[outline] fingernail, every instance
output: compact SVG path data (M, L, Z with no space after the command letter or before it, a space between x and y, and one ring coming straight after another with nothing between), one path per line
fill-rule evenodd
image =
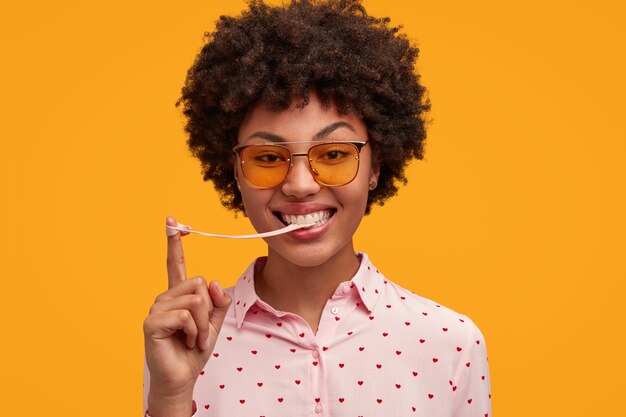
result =
M216 286L220 295L222 296L224 295L223 290L220 285L218 281L214 281L216 282Z
M179 233L179 231L166 225L166 234L168 237L173 236Z

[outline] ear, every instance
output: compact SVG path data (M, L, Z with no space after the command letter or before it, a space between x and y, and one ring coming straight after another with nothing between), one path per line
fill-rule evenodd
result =
M369 179L370 183L373 181L377 183L378 183L379 173L380 175L380 168L378 164L373 161L372 162L372 166L371 166Z
M234 181L235 179L236 185L238 190L242 190L241 189L238 176L238 169L237 160L235 158L233 165Z

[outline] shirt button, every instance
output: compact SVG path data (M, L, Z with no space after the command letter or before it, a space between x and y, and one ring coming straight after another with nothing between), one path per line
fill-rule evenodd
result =
M317 413L321 413L322 409L321 405L317 404L315 407L315 412Z
M312 353L312 355L314 358L318 358L319 356L319 352L316 350L315 349Z
M339 312L339 308L336 306L335 306L331 308L331 312L333 315L337 315Z

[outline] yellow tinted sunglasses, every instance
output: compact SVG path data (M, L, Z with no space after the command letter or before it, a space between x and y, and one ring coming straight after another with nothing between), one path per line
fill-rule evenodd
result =
M351 182L358 174L360 150L366 145L368 141L330 141L326 142L312 141L303 142L292 142L268 143L236 146L232 149L238 156L242 173L247 183L254 188L263 189L272 188L282 184L287 177L293 165L293 158L299 156L307 157L309 169L316 181L322 185L332 187L345 185ZM293 153L286 145L299 144L316 143L305 153Z

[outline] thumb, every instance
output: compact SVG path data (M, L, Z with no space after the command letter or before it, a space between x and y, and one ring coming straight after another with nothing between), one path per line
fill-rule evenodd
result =
M217 281L212 281L209 286L209 293L211 297L213 305L213 310L209 316L209 321L219 334L220 330L226 315L232 302L232 300L223 290Z

